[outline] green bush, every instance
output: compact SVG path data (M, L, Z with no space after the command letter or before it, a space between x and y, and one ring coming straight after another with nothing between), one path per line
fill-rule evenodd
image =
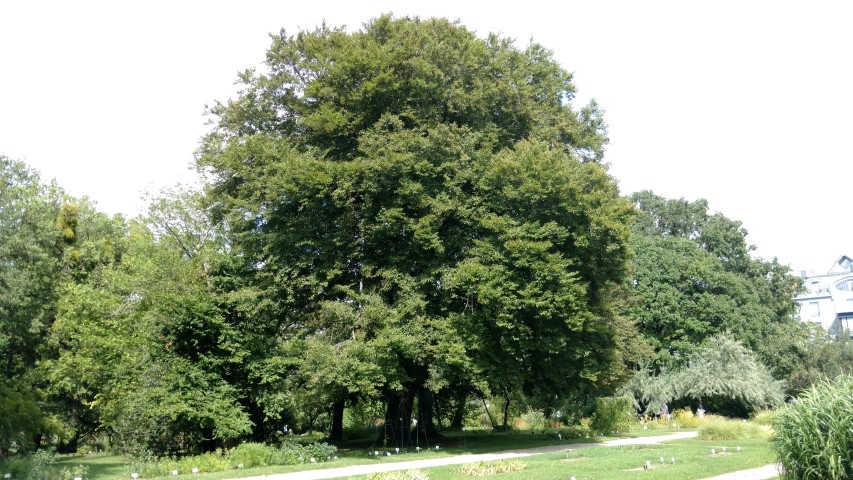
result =
M232 467L242 464L244 468L248 468L273 465L279 449L264 444L248 442L239 445L230 451L228 456Z
M575 438L588 438L592 433L588 419L582 419L587 421L574 425L567 426L560 429L560 433L564 439Z
M39 450L28 456L17 456L0 462L0 475L7 473L11 474L11 478L15 479L36 480L71 480L75 477L79 476L85 478L88 474L88 467L81 465L61 467L61 468L56 465L57 458L55 452L48 450Z
M288 465L304 463L311 463L312 458L318 463L334 459L337 452L337 447L322 443L315 443L304 445L297 443L291 443L289 442L282 445L279 449L274 459L274 464L279 465Z
M592 428L596 433L605 434L616 432L625 432L629 430L634 420L634 413L633 402L630 397L602 397L596 398L595 412L592 421Z
M541 410L528 409L527 412L522 415L521 416L528 429L535 430L543 430L546 426L546 420L544 414Z
M853 377L845 376L813 387L777 413L773 426L776 432L773 446L784 469L782 477L786 479L821 480L837 480L853 478Z

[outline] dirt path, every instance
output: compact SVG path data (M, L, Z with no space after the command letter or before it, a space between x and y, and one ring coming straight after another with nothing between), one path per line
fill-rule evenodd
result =
M313 470L244 478L240 480L316 480L366 475L373 473L400 470L419 469L450 465L455 465L481 461L490 461L525 457L533 455L600 446L614 446L648 444L653 444L666 441L692 438L696 436L697 432L680 432L675 434L613 440L597 443L590 443L555 445L485 454L473 454L452 456L448 457L381 464L373 464L359 465L321 470Z

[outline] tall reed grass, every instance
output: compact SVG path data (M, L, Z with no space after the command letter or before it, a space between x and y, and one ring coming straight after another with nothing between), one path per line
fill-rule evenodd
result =
M776 432L773 446L784 469L783 479L820 480L840 480L853 478L853 377L845 376L813 387L787 406L777 413L773 425Z

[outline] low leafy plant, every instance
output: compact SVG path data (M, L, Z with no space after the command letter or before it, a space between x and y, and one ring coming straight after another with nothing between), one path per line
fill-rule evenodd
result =
M248 442L239 445L233 449L229 451L229 458L231 466L243 465L244 468L248 468L272 465L276 459L278 449L264 444L258 443Z
M528 411L521 416L528 429L539 430L546 428L546 420L543 412L540 410L529 409Z
M820 480L837 480L853 478L853 377L846 376L814 386L778 412L772 426L776 432L773 447L784 469L782 477L786 479Z
M28 457L28 466L25 478L28 480L45 480L53 477L52 467L56 460L56 455L54 452L46 450L39 450Z
M429 476L421 470L415 469L403 471L379 472L368 475L367 480L429 480Z
M32 454L4 460L0 465L0 474L10 473L12 479L39 480L71 480L76 477L87 477L89 470L87 466L81 465L65 466L60 468L56 463L57 459L56 453L50 450L39 450Z
M88 477L89 473L89 468L84 465L76 465L72 467L63 467L58 473L57 479L66 480L72 480L75 478L84 478Z
M564 427L560 429L560 433L564 439L573 438L588 438L592 433L590 426L591 422L590 419L582 419L581 423L577 425L572 425Z
M486 476L523 470L527 463L516 460L496 460L498 461L476 462L462 465L459 471L460 475L471 476Z
M615 432L625 432L630 429L635 420L632 398L626 397L600 397L596 399L596 403L595 412L592 419L592 428L596 433L607 434Z
M289 465L305 463L323 462L333 459L337 451L337 447L322 443L314 443L306 445L288 442L282 445L276 454L273 461L275 465ZM314 462L310 462L313 457Z

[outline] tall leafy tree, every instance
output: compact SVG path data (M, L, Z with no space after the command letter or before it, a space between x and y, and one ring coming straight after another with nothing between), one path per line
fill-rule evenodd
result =
M452 384L499 386L518 381L543 398L564 393L578 383L599 381L614 368L614 323L606 319L607 287L622 279L629 253L627 238L632 211L599 161L606 141L601 112L594 103L575 111L570 104L575 90L570 77L544 48L534 43L521 51L509 40L492 35L482 40L463 27L442 19L425 20L382 16L354 34L324 26L294 35L276 34L267 55L267 71L242 74L243 90L235 100L212 107L215 128L204 140L198 156L198 167L208 174L208 197L219 220L228 227L235 255L243 261L243 281L234 292L246 331L255 336L257 378L303 390L322 385L330 403L378 392L387 400L386 423L406 426L415 397L429 403L429 393ZM290 403L272 387L262 397L268 417L279 418ZM343 373L329 363L332 350L362 366ZM294 344L306 358L293 359Z
M0 423L0 456L5 455L13 444L23 449L29 448L44 433L58 433L50 431L47 413L42 410L44 399L38 390L38 376L34 373L44 342L45 334L51 326L55 315L58 285L62 277L63 239L56 223L64 198L62 192L54 185L44 184L37 173L23 163L0 155L0 399L0 416L6 420Z
M727 332L758 353L766 346L765 340L779 329L795 324L793 295L799 287L799 281L789 274L789 269L774 259L770 261L751 257L750 252L755 248L746 242L747 232L738 221L732 220L719 213L710 214L706 200L666 199L646 190L630 196L640 212L634 227L633 246L636 254L629 286L637 297L637 303L630 311L645 336L655 347L665 363L678 360L672 356L686 356L708 337ZM771 356L764 355L775 369Z
M63 201L62 193L56 186L44 184L37 173L28 168L24 163L0 155L0 358L3 377L9 379L18 377L34 366L38 355L38 349L45 331L52 323L57 295L56 290L62 269L63 242L62 235L56 224Z
M646 413L658 413L663 405L674 403L678 405L692 404L696 406L700 403L711 412L745 417L749 412L764 408L780 406L784 400L784 381L774 379L769 370L757 357L756 353L726 335L716 335L706 339L685 363L656 375L644 369L623 387L623 393L631 395L639 406L644 407Z
M241 338L228 320L228 311L217 298L212 272L216 267L218 250L211 245L218 240L209 228L203 228L204 213L194 208L192 196L160 200L153 205L149 220L151 227L135 221L122 241L124 245L121 261L108 264L81 281L64 284L51 340L57 356L45 363L54 394L81 405L94 414L93 426L109 434L118 449L131 453L149 451L155 454L180 453L210 448L212 443L233 440L249 432L251 422L240 401L240 390L231 383L241 370Z

